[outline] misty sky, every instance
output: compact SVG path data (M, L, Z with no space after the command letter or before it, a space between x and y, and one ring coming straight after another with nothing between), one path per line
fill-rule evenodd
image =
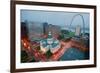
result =
M61 12L47 11L43 11L29 10L21 10L21 21L25 21L26 20L36 22L46 22L50 24L63 26L67 26L70 25L72 18L76 15L77 15L74 19L71 25L74 27L75 25L79 25L83 26L83 21L81 16L80 16L76 14L81 14L83 16L85 23L85 27L88 28L89 28L89 21L90 23L89 19L90 21L89 17L90 17L89 13L81 13L75 12L77 13L73 12Z

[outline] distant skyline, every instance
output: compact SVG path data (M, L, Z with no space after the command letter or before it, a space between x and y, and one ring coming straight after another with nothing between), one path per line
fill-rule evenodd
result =
M57 25L65 27L66 25L66 27L70 25L72 19L75 15L80 14L83 16L85 24L85 28L88 28L89 30L90 20L90 14L89 13L85 13L81 12L82 13L78 12L64 12L58 11L60 12L48 11L41 11L37 10L39 11L33 10L21 10L21 22L26 21L24 20L36 22L42 22L40 23L45 22L47 22L49 24ZM78 15L78 16L75 17L71 25L72 25L72 27L76 26L77 25L83 26L83 22L82 17Z

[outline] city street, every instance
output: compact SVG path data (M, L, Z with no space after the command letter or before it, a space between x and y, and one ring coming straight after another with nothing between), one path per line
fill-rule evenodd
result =
M43 53L38 50L36 49L38 48L33 48L32 45L33 44L31 44L27 41L23 43L22 43L27 51L33 56L35 57L33 58L37 61L56 61L60 59L65 52L69 49L73 47L78 49L79 50L83 51L83 52L88 50L86 47L79 42L75 40L71 39L70 40L60 41L61 47L58 51L52 54L50 58L48 58L47 59L46 54ZM26 42L27 46L26 48L25 44ZM29 47L30 47L30 48L29 49ZM27 48L28 48L28 49L27 50Z

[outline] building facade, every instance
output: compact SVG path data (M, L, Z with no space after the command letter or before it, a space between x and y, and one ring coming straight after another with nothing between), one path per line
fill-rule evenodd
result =
M56 53L54 52L58 51L58 48L59 50L61 46L59 40L53 38L51 33L50 31L47 38L40 41L40 47L42 52L45 53L49 50L52 52L50 53Z

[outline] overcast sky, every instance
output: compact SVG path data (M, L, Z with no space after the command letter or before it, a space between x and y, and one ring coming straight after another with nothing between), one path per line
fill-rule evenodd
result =
M90 21L89 17L90 17L89 13L83 13L75 12L77 13L73 12L61 12L47 11L42 11L28 10L21 10L21 21L25 21L26 20L36 22L46 22L50 24L57 25L67 26L70 25L72 18L74 17L74 19L71 25L73 26L77 25L81 25L82 26L83 25L83 21L81 16L76 14L81 14L83 16L85 23L85 27L88 28L89 28L89 19ZM73 16L78 15L76 17Z

